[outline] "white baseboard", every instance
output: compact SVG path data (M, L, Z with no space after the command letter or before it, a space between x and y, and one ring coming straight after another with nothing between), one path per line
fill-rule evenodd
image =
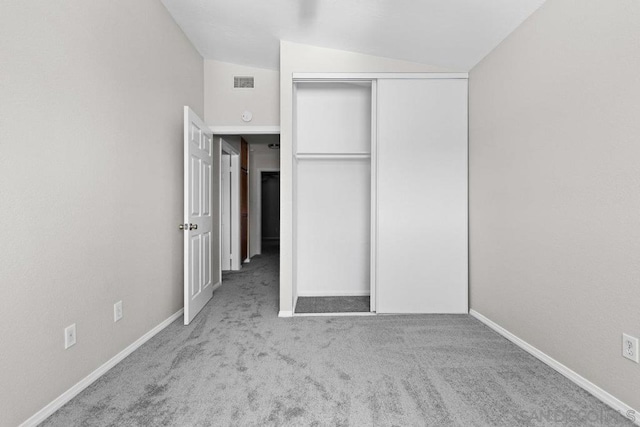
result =
M369 316L376 316L376 313L372 312L339 312L337 313L294 313L293 316L296 317L348 317Z
M216 291L217 289L221 287L222 283L221 279L220 281L213 285L212 290L212 291Z
M175 313L138 339L98 368L62 394L21 424L20 427L27 427L36 426L50 416L112 368L149 340L177 319L183 314L184 309L181 309Z
M278 317L284 318L288 317L292 317L293 315L293 311L286 311L281 310L278 314Z
M339 290L337 291L304 291L298 293L298 297L319 297L340 296L370 296L370 290L362 291L349 291Z
M635 424L640 426L640 413L601 388L543 352L510 332L486 317L471 308L469 314L524 350L561 374L615 410L632 420ZM632 415L632 417L626 414Z

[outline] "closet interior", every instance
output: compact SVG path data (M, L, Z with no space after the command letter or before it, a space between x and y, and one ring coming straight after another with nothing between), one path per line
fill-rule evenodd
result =
M296 278L298 299L297 312L370 311L371 221L371 136L372 82L298 82L295 91L296 130L295 145L296 245Z

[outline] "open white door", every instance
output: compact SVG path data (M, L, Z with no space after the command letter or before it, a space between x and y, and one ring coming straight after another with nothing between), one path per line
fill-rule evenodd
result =
M184 224L180 225L184 232L184 324L188 325L213 295L212 274L212 231L213 227L212 204L212 191L213 140L211 131L205 126L203 122L189 107L184 106Z

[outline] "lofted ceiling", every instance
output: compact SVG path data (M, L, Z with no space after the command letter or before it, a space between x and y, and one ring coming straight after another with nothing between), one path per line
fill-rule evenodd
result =
M457 71L468 71L485 56L542 4L544 0L163 0L162 2L204 58L277 70L279 66L279 39L288 41L344 50L438 66Z

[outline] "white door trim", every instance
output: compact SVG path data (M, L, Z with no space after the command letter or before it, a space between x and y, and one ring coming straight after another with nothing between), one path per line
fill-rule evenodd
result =
M231 270L231 254L230 250L231 244L231 231L229 227L232 221L230 203L231 199L230 168L230 162L231 155L221 149L220 158L220 239L220 260L221 272ZM227 236L229 240L227 243Z
M371 177L370 184L371 198L370 205L371 207L370 220L371 233L370 238L370 287L369 291L370 299L370 312L377 312L377 262L378 258L377 243L378 228L377 215L378 208L377 203L377 190L378 186L377 173L378 166L377 145L378 138L377 117L377 80L371 81L371 135L370 158L370 169Z
M391 72L385 73L333 73L329 72L321 73L316 73L299 72L291 74L294 82L303 81L329 81L333 82L340 81L351 81L356 80L369 81L377 79L468 79L468 73L443 73L439 72L429 73L395 73Z
M210 130L212 131L214 135L245 135L268 134L280 134L280 126L209 126Z
M240 207L240 155L231 155L231 162L232 184L231 186L232 198L231 214L235 221L232 221L232 270L240 270L242 262L241 257L241 231L240 224L241 220Z
M240 246L241 242L240 227L240 153L231 145L223 139L221 139L221 161L222 159L222 154L231 155L231 215L232 219L231 240L231 270L241 270L241 257ZM220 257L222 266L222 248L221 246ZM220 221L222 220L222 212L220 216ZM220 228L222 229L222 225L220 222ZM222 167L219 169L222 171ZM221 195L222 197L222 188Z

